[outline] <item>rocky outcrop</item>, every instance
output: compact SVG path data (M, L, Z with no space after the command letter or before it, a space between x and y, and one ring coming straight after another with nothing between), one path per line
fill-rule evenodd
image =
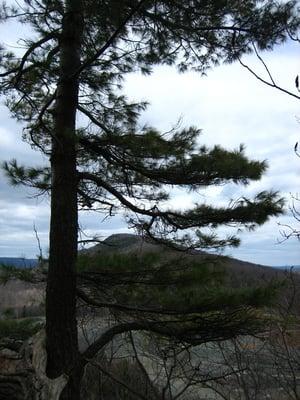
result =
M28 341L25 342L18 351L7 348L0 349L0 400L58 400L61 393L67 382L67 377L63 375L53 380L48 378L45 371L47 359L45 347L45 335L44 330L42 330Z

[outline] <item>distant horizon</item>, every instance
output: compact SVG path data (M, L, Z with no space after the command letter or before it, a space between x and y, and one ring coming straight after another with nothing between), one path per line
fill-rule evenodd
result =
M300 264L295 265L293 264L277 265L273 265L261 264L257 263L247 260L235 257L229 256L231 258L241 261L256 265L260 265L268 267L277 268L282 268L280 269L287 268L300 268ZM14 256L0 256L0 264L5 262L7 260L14 260L27 261L34 262L38 260L38 257L34 257L18 256L20 257Z

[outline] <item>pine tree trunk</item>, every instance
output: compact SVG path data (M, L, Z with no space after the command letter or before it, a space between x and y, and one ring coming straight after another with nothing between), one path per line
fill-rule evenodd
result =
M48 360L47 365L47 374L49 378L56 378L63 373L70 374L71 370L75 370L78 360L78 346L76 312L76 269L78 217L77 204L76 142L76 111L78 99L78 80L74 74L80 63L80 54L83 19L81 9L81 0L66 0L65 5L65 12L60 43L60 75L57 90L56 106L54 115L55 123L51 159L52 177L49 268L46 295L46 344ZM79 381L71 378L62 398L75 400L79 398Z

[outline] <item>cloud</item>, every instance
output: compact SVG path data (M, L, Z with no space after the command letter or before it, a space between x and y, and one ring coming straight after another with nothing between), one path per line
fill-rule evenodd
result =
M251 159L266 160L269 166L266 174L260 181L251 183L248 187L230 184L217 189L200 191L206 201L218 205L228 204L228 201L244 195L250 197L263 190L279 190L288 200L291 193L297 191L299 183L300 162L293 151L295 142L299 140L299 100L286 95L264 85L259 82L239 65L235 64L220 67L208 72L206 78L194 73L179 75L171 68L160 66L149 79L139 75L132 76L127 80L126 91L133 100L147 99L151 105L141 119L141 123L147 123L167 132L180 116L186 125L193 125L203 129L199 142L210 145L219 144L230 149L237 148L241 142L246 145L246 153ZM277 219L273 219L255 232L242 234L242 246L237 250L230 250L233 255L241 256L250 261L259 262L266 264L279 265L285 260L295 264L299 258L299 243L292 241L278 247L276 238L280 236ZM265 54L265 60L279 84L295 93L294 80L299 71L298 49L291 44L286 52L281 48L276 52ZM181 208L184 204L191 204L191 198L181 195L173 199L172 204ZM255 70L267 74L253 57L248 57L247 61ZM289 224L296 223L290 215L283 218Z
M170 67L157 67L151 76L147 77L137 74L129 75L125 84L124 91L131 100L147 100L151 104L141 118L139 123L152 125L163 131L168 131L182 117L182 126L194 125L203 130L198 142L210 145L219 144L229 149L237 148L243 142L246 146L246 153L250 158L267 161L269 165L268 171L261 181L253 183L246 187L231 184L215 188L209 188L201 191L197 194L187 194L182 190L175 190L169 204L176 209L182 209L195 203L205 201L218 205L227 204L230 200L243 195L252 197L259 191L273 189L281 191L283 196L289 197L289 193L298 191L300 162L293 152L294 143L300 139L299 133L300 127L296 118L300 117L299 101L265 86L259 82L238 64L220 66L210 71L203 77L196 73L179 74ZM0 256L16 256L23 254L29 257L37 254L38 250L32 224L36 224L44 249L48 247L49 200L42 201L32 197L34 193L28 189L10 187L5 177L0 172ZM283 221L288 224L295 224L290 214L278 219L273 219L255 232L241 234L242 246L236 250L228 250L228 253L249 261L275 265L299 263L299 243L291 240L281 245L276 244L280 235L277 221ZM47 161L21 140L22 126L11 120L6 109L0 106L0 161L16 157L21 163L38 165ZM282 47L272 53L265 53L265 59L276 80L290 90L294 90L294 78L300 71L299 50L292 42L286 49ZM116 232L128 232L122 216L103 221L103 216L82 214L80 222L90 235L99 234L104 237ZM258 71L266 73L253 57L249 56L245 60ZM10 37L6 40L12 43L14 38Z

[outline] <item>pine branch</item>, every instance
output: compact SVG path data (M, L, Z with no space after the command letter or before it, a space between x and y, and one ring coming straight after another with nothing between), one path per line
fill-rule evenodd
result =
M175 340L178 342L188 343L194 345L198 345L209 342L224 340L228 339L240 334L244 335L251 332L263 331L264 318L255 317L255 312L250 308L242 307L232 311L232 310L216 316L197 316L180 320L149 321L145 320L127 322L118 324L108 329L85 350L81 355L81 368L91 359L94 358L103 347L113 340L114 336L124 333L142 331L158 334Z
M17 67L2 73L0 73L0 77L2 78L12 74L17 73L15 77L14 78L14 86L17 88L19 84L21 78L23 74L27 70L24 70L24 66L30 56L36 49L40 47L45 43L51 40L52 39L59 37L58 36L57 32L50 32L49 34L43 37L39 40L33 43L28 49L22 57L21 61Z
M94 55L82 63L80 67L78 69L74 74L76 76L80 75L80 73L90 66L112 45L123 30L127 24L131 19L137 12L141 7L146 0L140 0L137 4L131 11L128 15L122 22L109 39Z

